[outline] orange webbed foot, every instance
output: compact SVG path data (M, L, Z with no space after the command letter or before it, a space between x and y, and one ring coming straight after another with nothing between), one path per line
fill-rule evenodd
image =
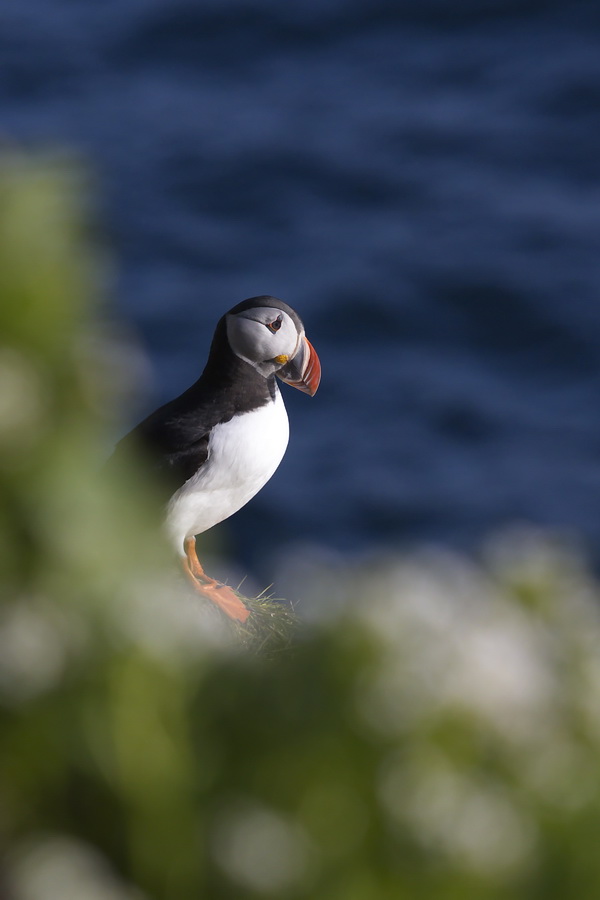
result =
M230 618L243 623L248 619L250 612L231 588L218 582L206 575L197 557L195 537L185 538L184 544L185 558L183 562L185 571L195 590L214 603Z

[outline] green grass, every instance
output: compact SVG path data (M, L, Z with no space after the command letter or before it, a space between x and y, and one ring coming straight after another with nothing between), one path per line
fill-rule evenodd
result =
M235 623L235 631L242 645L253 652L273 656L289 651L293 645L294 640L300 621L286 600L262 596L254 597L247 597L239 595L243 602L250 611L250 616L244 624Z

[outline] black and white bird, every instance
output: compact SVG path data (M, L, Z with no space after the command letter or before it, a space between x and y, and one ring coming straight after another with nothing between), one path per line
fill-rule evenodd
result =
M282 300L266 295L245 300L231 309L218 322L204 371L189 389L148 416L117 444L116 454L130 445L138 446L169 485L165 519L167 534L195 588L213 601L232 618L245 622L250 612L234 592L206 575L197 557L195 536L231 516L247 503L274 474L286 450L289 434L288 418L276 378L313 396L319 385L321 373L320 359L305 335L304 327L297 313Z

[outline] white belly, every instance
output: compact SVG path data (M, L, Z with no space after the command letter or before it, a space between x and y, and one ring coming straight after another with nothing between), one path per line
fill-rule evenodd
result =
M275 401L257 410L243 414L213 429L209 442L207 461L198 473L188 480L172 497L167 510L167 531L177 551L182 554L184 538L202 533L230 516L242 507L259 491L275 472L286 450L289 434L288 417L278 389Z

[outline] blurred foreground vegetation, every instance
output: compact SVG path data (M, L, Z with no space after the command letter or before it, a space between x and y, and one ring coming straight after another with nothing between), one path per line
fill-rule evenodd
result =
M253 645L188 593L163 545L150 486L137 483L134 468L108 476L100 472L120 364L96 319L104 272L82 218L83 183L71 166L10 157L0 164L0 497L0 896L9 900L296 898L332 900L395 900L399 898L593 898L600 896L600 624L597 587L576 555L528 534L491 543L480 566L441 552L349 570L302 558L296 564L312 614L301 629L282 611L276 653L264 621L279 614L266 603Z

